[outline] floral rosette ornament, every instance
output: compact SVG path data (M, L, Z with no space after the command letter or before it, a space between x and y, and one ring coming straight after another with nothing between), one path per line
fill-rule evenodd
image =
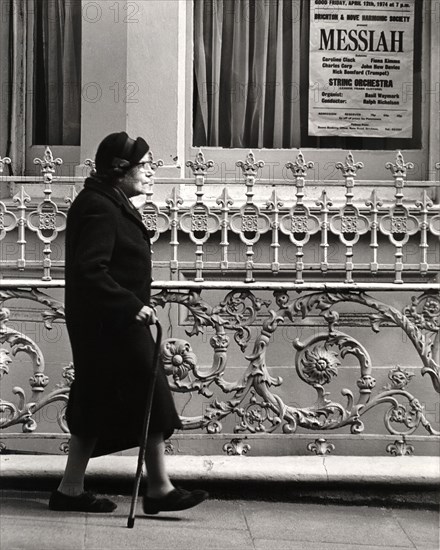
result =
M192 351L190 344L187 341L178 339L170 339L163 342L161 353L161 358L163 369L168 376L172 376L175 382L183 380L187 377L190 371L194 371L197 363L197 357Z
M334 376L337 376L338 372L337 368L341 366L336 353L324 347L315 347L311 349L305 350L304 357L302 361L302 370L303 374L309 383L323 385L329 383Z

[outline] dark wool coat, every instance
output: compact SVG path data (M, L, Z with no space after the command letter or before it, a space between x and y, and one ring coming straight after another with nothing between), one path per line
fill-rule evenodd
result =
M83 189L73 203L68 213L66 233L65 298L66 323L71 343L75 370L75 380L72 385L66 415L68 426L72 434L83 436L99 436L93 456L137 446L142 428L147 390L153 366L154 342L149 329L136 321L136 315L150 300L151 264L149 236L140 216L124 195L110 185L93 178L88 178ZM163 432L166 439L181 425L164 371L160 368L156 384L150 428L150 432Z

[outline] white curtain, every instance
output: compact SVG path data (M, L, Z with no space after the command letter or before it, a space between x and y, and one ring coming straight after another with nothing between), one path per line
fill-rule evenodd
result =
M194 145L199 146L291 148L299 145L300 135L300 107L299 94L300 72L300 25L299 8L302 0L194 0Z

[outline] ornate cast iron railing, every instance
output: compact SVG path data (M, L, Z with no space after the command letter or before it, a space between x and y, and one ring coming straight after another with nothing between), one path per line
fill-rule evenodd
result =
M256 161L252 153L236 164L242 173L242 181L232 185L227 181L208 178L214 166L200 152L195 160L187 163L194 175L193 180L160 181L156 194L152 187L141 210L145 224L152 232L152 241L164 247L166 254L156 255L155 267L169 270L167 278L176 279L183 270L194 271L193 279L197 282L234 271L243 271L245 283L259 279L261 274L285 275L299 283L314 277L337 275L348 283L375 277L400 283L418 276L436 275L439 265L440 211L429 192L433 182L406 182L407 169L412 168L399 151L394 163L388 162L385 167L391 171L393 180L372 187L371 182L356 182L357 171L363 167L349 153L344 163L336 162L334 167L341 172L343 182L307 182L306 175L313 166L300 152L295 161L285 164L291 177L281 181L256 179L265 162ZM0 177L10 196L0 201L0 241L2 245L2 265L4 270L17 270L22 275L29 272L45 281L62 276L63 258L62 234L65 228L66 209L75 197L80 179L55 177L55 169L63 162L48 149L44 158L35 160L41 167L42 177ZM155 171L164 164L150 155L152 166ZM10 160L0 158L0 170ZM43 201L34 191L43 188ZM161 192L164 185L169 191L168 195ZM93 169L93 163L87 160L86 165ZM54 182L58 184L54 193Z
M353 440L394 455L430 452L439 441L439 330L440 302L435 277L439 267L440 214L431 194L432 183L410 184L410 193L404 194L407 164L400 153L389 167L394 183L368 190L354 181L360 166L349 153L345 163L336 165L343 175L343 185L313 183L308 193L307 171L311 166L300 153L295 161L286 165L294 179L284 182L256 181L261 163L250 153L245 161L237 163L243 174L245 187L207 179L213 165L200 154L188 164L194 175L192 184L173 181L168 199L155 199L152 188L142 209L144 222L152 233L156 273L168 275L154 283L153 303L167 316L169 334L162 347L163 364L181 412L184 430L169 443L168 452L185 452L188 441L201 438L228 454L267 453L267 441L280 452L325 454L345 451ZM28 436L59 440L64 451L68 437L63 411L74 375L67 344L63 344L66 358L47 370L45 356L51 347L24 333L13 304L39 304L34 313L49 331L62 326L64 311L56 290L63 287L61 243L68 206L77 193L71 181L54 180L55 161L49 150L41 163L44 199L35 199L32 184L22 178L5 177L12 196L0 200L0 242L3 248L0 287L0 377L2 384L0 408L3 448ZM31 364L30 390L11 382L20 352L22 370ZM47 407L55 407L50 431L38 432ZM244 259L233 257L240 243L244 248ZM31 258L38 248L41 243L41 257ZM155 170L163 164L150 159Z

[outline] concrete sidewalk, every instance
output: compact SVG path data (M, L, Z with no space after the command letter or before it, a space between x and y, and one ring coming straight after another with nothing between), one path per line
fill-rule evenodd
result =
M142 516L140 502L134 529L127 529L126 525L130 504L130 496L113 496L119 507L113 514L53 513L47 509L48 493L3 491L0 512L0 549L5 550L102 550L106 549L193 550L317 550L323 549L344 550L401 550L406 549L439 550L439 520L437 511L398 509L379 507L282 502L266 502L247 500L209 500L198 507L187 511L148 516Z

